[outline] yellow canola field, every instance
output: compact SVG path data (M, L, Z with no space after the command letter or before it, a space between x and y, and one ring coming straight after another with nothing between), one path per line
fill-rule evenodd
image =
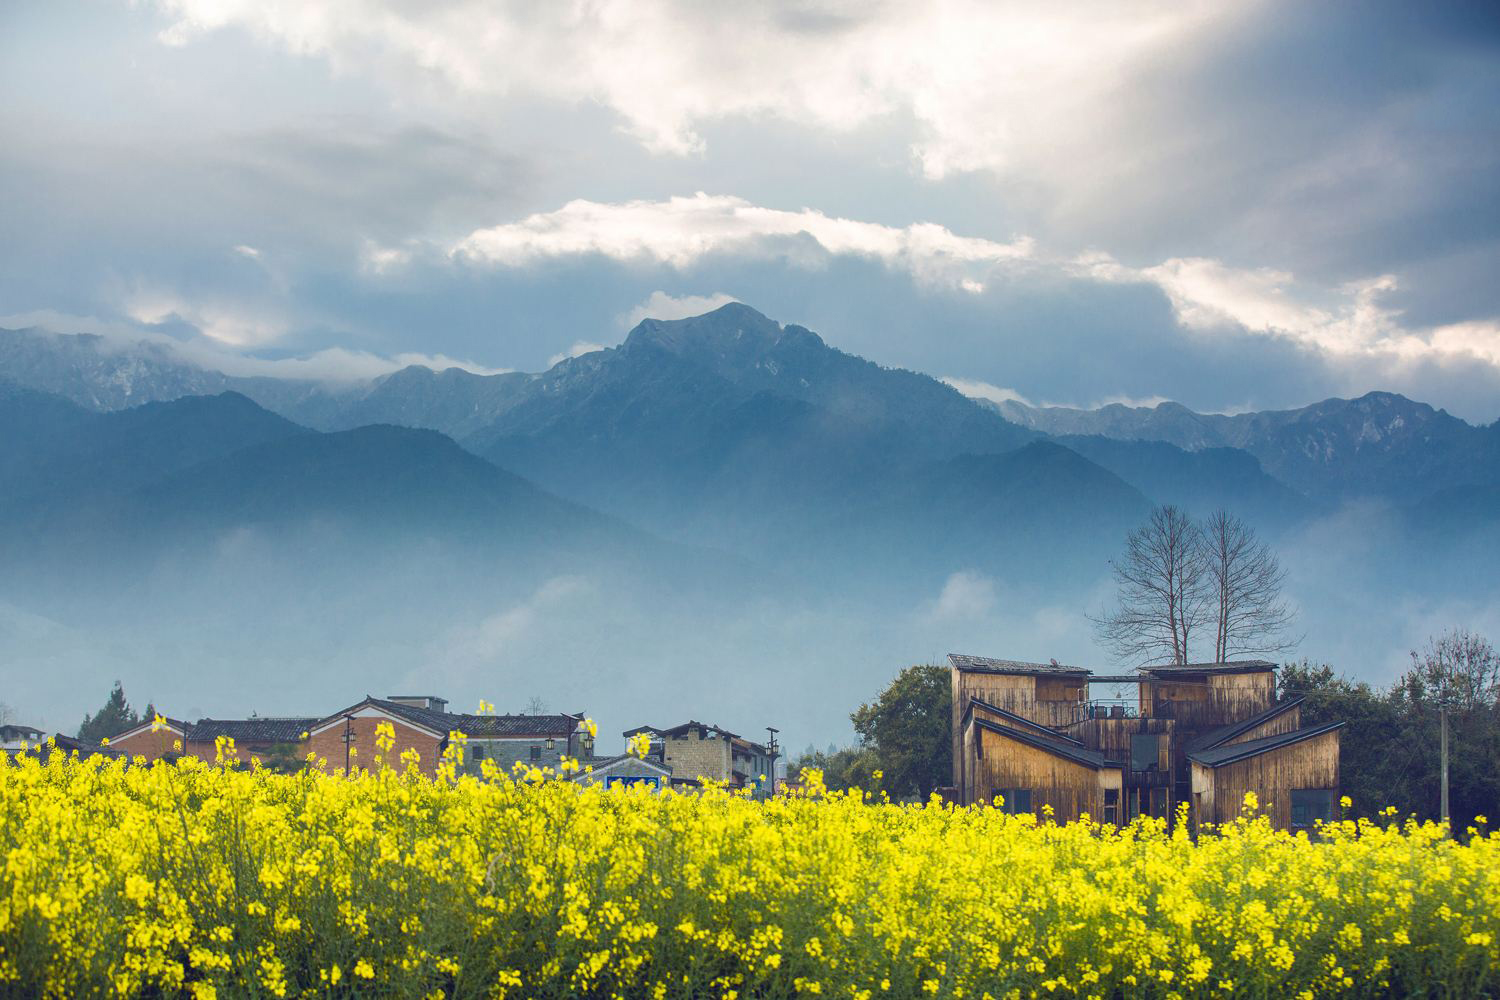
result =
M1475 830L1460 845L1433 825L1336 822L1318 842L1277 832L1250 818L1194 841L1148 818L1118 831L1086 823L1058 826L987 809L896 805L813 791L759 803L715 788L694 796L584 787L542 775L456 777L449 761L436 779L387 770L348 779L314 772L285 776L189 761L145 766L62 759L23 759L0 769L0 994L9 996L772 997L1093 997L1494 995L1500 985L1500 840Z

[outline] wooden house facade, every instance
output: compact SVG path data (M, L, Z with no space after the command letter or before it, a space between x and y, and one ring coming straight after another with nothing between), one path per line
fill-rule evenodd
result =
M1221 823L1239 814L1246 792L1254 792L1268 815L1281 828L1299 828L1332 816L1338 793L1338 726L1301 727L1299 699L1276 701L1275 665L1263 660L1147 667L1125 676L1098 675L1085 668L951 654L954 795L961 804L1001 804L1009 811L1043 813L1045 806L1059 823L1087 814L1098 822L1125 823L1140 815L1172 817L1180 803L1187 803L1195 823ZM1135 704L1090 700L1090 683L1131 684L1137 693Z

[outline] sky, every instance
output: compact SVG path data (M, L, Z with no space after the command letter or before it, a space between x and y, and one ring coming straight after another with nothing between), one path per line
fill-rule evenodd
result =
M617 343L642 316L683 317L735 298L869 359L950 379L972 394L1070 406L1172 399L1212 412L1291 406L1379 389L1403 392L1478 423L1500 419L1500 8L1485 4L1185 2L1097 3L838 2L739 4L437 0L11 0L0 20L0 325L171 338L218 365L362 378L412 362L486 370L541 370L563 356Z

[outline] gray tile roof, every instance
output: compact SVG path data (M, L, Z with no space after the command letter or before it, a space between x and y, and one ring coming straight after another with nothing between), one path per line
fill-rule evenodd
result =
M740 739L739 735L715 725L701 723L691 720L685 723L672 727L660 727L647 725L637 727L621 734L628 738L643 732L666 736L672 736L682 734L693 728L715 732L726 738L733 739Z
M1249 718L1214 729L1202 735L1185 748L1190 752L1213 749L1220 746L1239 735L1252 729L1303 703L1304 697L1299 696L1272 706L1268 709Z
M397 703L382 699L369 698L368 702L395 716L400 717L445 735L452 731L458 731L471 738L530 737L545 738L550 737L566 739L575 731L580 720L578 716L562 714L534 715L482 715L442 712Z
M952 666L961 671L1008 674L1041 675L1085 676L1090 672L1087 668L1059 664L1055 662L1044 664L1010 660L996 659L965 654L949 653L948 658Z
M1188 759L1196 763L1213 768L1279 749L1342 728L1344 722L1334 722L1237 744L1230 744L1212 749L1187 753Z
M221 736L232 738L238 743L298 743L303 735L322 720L318 718L281 718L267 717L231 720L201 719L196 723L186 726L186 738L192 742L212 742Z
M1123 767L1122 763L1106 760L1101 752L1084 748L1074 743L1028 731L1019 730L996 724L981 718L974 718L974 726L1038 748L1055 755L1095 769Z

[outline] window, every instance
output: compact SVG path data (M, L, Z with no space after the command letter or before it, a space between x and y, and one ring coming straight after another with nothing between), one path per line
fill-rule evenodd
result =
M1131 770L1142 771L1156 769L1158 765L1159 749L1159 736L1155 734L1131 734Z
M1118 808L1120 792L1116 789L1105 789L1104 794L1103 820L1105 824L1114 825L1118 824Z
M537 745L533 745L530 749L530 759L536 761L541 759L541 747Z
M1032 813L1032 794L1030 789L1002 789L995 793L997 797L1003 799L1003 802L997 803L1008 814Z
M485 752L483 746L475 746L471 748L472 759L475 761L483 760L485 756Z
M1290 824L1293 829L1311 829L1317 820L1329 821L1332 817L1334 793L1334 789L1292 789L1290 795L1291 799Z

